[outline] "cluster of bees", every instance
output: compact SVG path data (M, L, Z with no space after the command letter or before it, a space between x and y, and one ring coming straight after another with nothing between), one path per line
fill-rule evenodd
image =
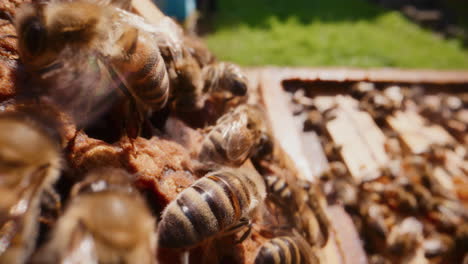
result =
M380 175L375 179L360 182L351 175L340 153L341 147L334 143L326 127L327 122L333 119L333 107L324 111L315 108L313 98L305 96L305 90L297 90L291 100L296 104L296 114L303 113L307 116L303 124L304 131L315 131L319 136L330 167L321 177L321 185L330 204L342 204L351 216L358 230L368 257L368 262L374 264L407 263L466 263L468 259L468 214L465 189L454 186L468 180L465 166L454 172L447 169L448 152L455 153L466 162L467 158L466 145L458 142L466 142L467 110L468 102L464 93L457 95L441 93L437 94L429 94L421 87L404 88L394 85L378 89L374 83L362 82L351 87L350 94L359 101L359 110L369 113L388 139L384 146L390 160L380 171ZM399 136L387 123L386 119L397 111L412 108L433 122L446 128L459 141L446 145L433 145L421 154L412 154L403 143Z
M159 263L158 249L176 249L180 251L181 263L189 263L193 258L186 252L200 245L206 245L221 237L240 235L235 244L246 240L253 229L264 238L256 251L254 263L320 263L319 249L326 244L329 236L329 222L323 210L324 200L320 200L320 192L307 182L296 182L274 153L278 146L274 144L262 107L244 103L247 92L247 79L237 65L216 61L197 39L184 34L182 28L169 18L160 16L158 24L149 24L142 17L131 13L131 1L52 0L20 5L12 22L16 29L21 69L26 75L16 97L3 106L0 116L0 263ZM69 123L83 130L109 113L118 113L121 124L121 136L132 140L145 134L159 135L161 124L155 124L151 117L173 115L183 119L196 114L214 116L216 121L203 129L204 139L194 161L197 165L198 180L183 190L158 213L134 184L135 176L120 168L104 167L84 172L73 183L68 193L56 186L65 170L72 170L63 155L67 144L66 127ZM211 253L205 252L202 263L220 263L204 259ZM252 159L254 166L245 165Z

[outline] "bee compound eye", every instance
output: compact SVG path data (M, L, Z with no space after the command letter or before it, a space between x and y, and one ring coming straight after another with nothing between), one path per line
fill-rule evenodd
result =
M30 18L25 24L23 28L24 36L23 40L22 40L24 47L27 51L30 56L36 56L40 54L43 50L45 46L46 30L40 21L36 18Z
M247 91L247 84L242 80L234 80L231 88L231 92L235 95L239 96L243 96L246 95Z

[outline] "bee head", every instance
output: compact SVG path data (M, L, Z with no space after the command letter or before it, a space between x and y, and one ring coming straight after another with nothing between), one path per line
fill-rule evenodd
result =
M225 74L226 81L228 82L228 86L231 93L236 96L245 96L247 93L247 80L246 76L242 73L238 65L230 64L227 67Z
M27 4L21 6L17 13L15 20L15 25L18 37L19 52L23 61L35 61L46 49L47 31L41 15L40 14L43 7L38 4Z
M82 218L91 232L104 241L116 248L129 248L138 243L138 238L142 238L152 235L155 223L144 201L139 195L122 192L116 190L86 194L80 196L78 201L86 202L90 212L95 212ZM105 231L110 230L111 232Z
M236 78L231 81L231 86L230 84L232 94L236 96L242 96L246 95L247 91L247 85L244 79Z
M72 188L71 195L72 197L83 194L92 193L96 193L106 191L116 191L124 193L137 193L133 186L134 176L121 169L114 168L110 167L105 167L103 168L95 169L89 172L86 176L84 180L77 184Z
M59 155L60 149L60 139L58 135L54 130L49 124L37 119L36 117L27 115L21 112L5 113L0 116L0 147L0 167L5 166L4 171L8 168L15 170L18 168L37 167L47 164L50 160L54 160Z
M254 153L252 158L255 159L269 159L273 153L274 151L274 143L272 137L267 133L262 133L258 146L258 147Z
M106 31L101 28L102 25L103 9L98 6L91 3L76 1L78 2L48 3L38 3L22 5L17 12L15 20L15 25L18 37L19 51L22 62L34 69L38 69L49 65L56 60L60 53L64 48L69 47L73 49L89 45L97 40L98 32L105 34Z
M36 120L20 113L15 113L9 112L0 114L0 197L0 216L5 209L10 207L20 199L27 189L32 190L45 182L53 181L53 176L45 172L56 167L60 162L60 152L59 145L49 135L42 125L36 124Z

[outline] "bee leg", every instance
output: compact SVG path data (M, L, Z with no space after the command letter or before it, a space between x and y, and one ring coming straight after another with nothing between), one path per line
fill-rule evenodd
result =
M314 207L310 207L313 208L314 213L316 216L323 238L323 245L324 245L328 242L330 235L330 231L331 225L327 215L321 205L320 205L318 200L315 200L317 201L313 203Z
M132 141L138 137L141 133L142 128L142 124L144 120L142 112L138 107L134 99L130 98L126 103L125 110L126 111L124 121L124 129L126 134Z
M143 118L141 128L141 136L145 137L146 138L151 138L153 135L162 134L153 126L148 118Z
M312 211L316 217L317 220L323 237L323 246L327 243L330 236L330 231L331 225L327 215L326 214L321 204L320 203L318 196L319 194L315 192L313 186L306 182L300 182L301 186L308 192L308 206Z
M247 226L247 231L242 235L240 239L235 242L237 245L237 243L241 243L250 235L252 228L252 224L250 219L245 217L243 218L241 218L238 223L232 226L225 231L224 231L223 235L225 236L230 235L239 231L245 227Z
M236 244L240 244L241 243L250 236L250 235L252 231L252 224L250 220L249 221L247 229L241 237L236 241L235 242Z
M0 247L0 255L1 255L9 248L10 244L18 232L20 228L18 223L18 219L11 219L3 224L0 228L0 241L2 241L2 245Z
M246 218L241 218L239 221L239 223L235 225L228 229L227 233L230 234L230 233L234 233L238 231L246 226L248 228L244 233L239 239L240 240L235 241L236 244L241 243L249 236L252 230L252 223L250 219Z
M50 208L52 208L56 210L56 211L60 211L61 207L61 199L59 194L51 187L49 188L45 188L44 191L44 195L45 199L43 200L47 203L46 205Z
M270 200L269 201L265 203L267 208L268 208L268 212L275 212L276 207L275 206L276 202L274 202ZM272 217L276 222L278 224L280 223L281 219L279 214L278 213L274 213Z
M61 199L59 195L54 189L50 188L46 188L41 198L41 205L45 212L45 216L40 220L48 225L52 225L54 221L60 214L61 209L62 207L61 203Z
M259 233L264 237L269 238L271 239L275 237L279 234L284 234L294 229L291 225L283 224L263 224L259 227L255 228L255 226L253 227L257 233Z
M245 226L249 224L249 219L245 217L244 217L240 219L239 222L234 225L233 225L230 227L224 232L226 236L227 235L232 234L238 231L244 227Z

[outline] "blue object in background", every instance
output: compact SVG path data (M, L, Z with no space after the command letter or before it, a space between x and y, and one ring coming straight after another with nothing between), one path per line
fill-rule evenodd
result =
M183 21L188 17L195 11L196 7L196 0L153 0L160 9L167 15L171 17L173 17L180 21Z

